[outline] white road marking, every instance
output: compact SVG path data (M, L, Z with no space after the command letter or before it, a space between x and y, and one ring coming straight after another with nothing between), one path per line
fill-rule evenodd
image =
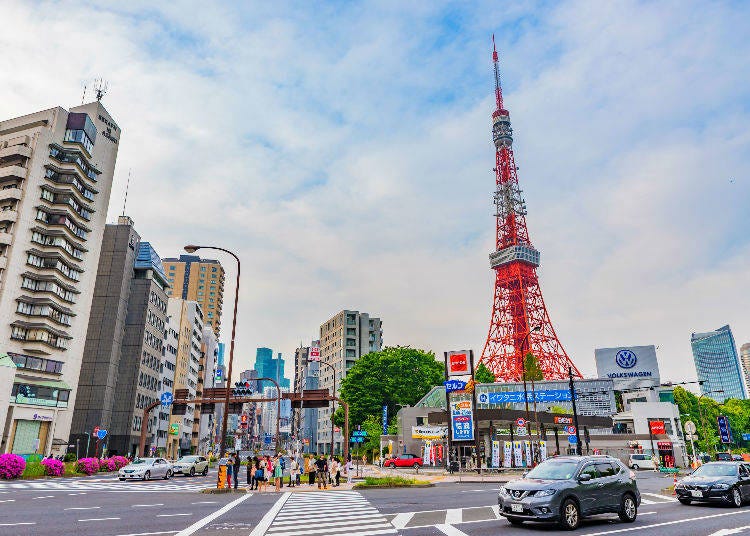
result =
M225 513L244 501L250 498L253 494L246 494L229 503L213 513L197 521L185 529L177 533L177 536L190 536L203 527L212 521ZM286 496L288 497L289 493L287 491Z
M499 488L489 488L487 489L483 489L465 490L461 490L461 493L470 493L483 492L494 491L498 491L501 489Z
M444 525L448 525L461 524L463 515L462 509L447 509L445 519Z
M15 523L0 523L0 526L9 526L28 525L34 525L37 523L33 522L19 522Z
M98 509L102 508L99 506L93 506L89 507L72 507L64 508L64 510L83 510Z
M86 494L86 492L82 492L80 493L70 493L68 494L69 496L84 495Z
M81 522L89 522L96 521L115 520L119 520L122 518L116 517L108 517L106 518L96 518L80 519L76 521Z
M138 533L133 533L117 535L115 536L152 536L168 534L174 534L178 531L162 531L158 532L154 532Z
M151 504L137 504L131 506L133 507L147 507L164 506L164 504L162 503L155 503Z
M11 502L15 502L15 499L11 499L7 500L0 500L0 503Z
M49 496L42 496L36 497L33 499L40 499L49 498L53 498L55 497L51 495Z
M642 492L641 495L646 495L650 497L656 498L661 500L653 504L668 502L676 502L677 500L675 497L667 496L659 494L646 492Z
M185 516L189 516L194 515L191 513L176 513L172 514L159 514L155 517L172 517Z
M414 516L414 512L410 512L406 513L399 513L391 520L391 524L397 529L403 529Z
M708 536L726 536L742 532L750 527L750 526L742 526L744 527L739 527L728 529L722 529L713 533Z
M658 527L710 519L734 515L750 513L750 511L746 511L740 510L741 511L736 511L724 513L676 520L648 525L644 525L621 529L587 534L586 536L598 536L649 529L652 529Z
M206 504L218 504L218 501L198 501L200 502L195 502L191 503L191 505Z
M249 536L263 536L274 519L291 495L291 492L285 492L261 520Z
M466 533L449 524L441 524L439 525L435 525L435 528L439 530L448 536L468 536Z

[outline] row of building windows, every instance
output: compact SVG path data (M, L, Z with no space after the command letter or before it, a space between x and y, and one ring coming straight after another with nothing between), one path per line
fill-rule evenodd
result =
M45 177L54 182L61 184L72 184L81 194L85 198L92 201L94 200L95 192L87 187L73 175L62 174L48 168L45 172Z
M69 194L63 194L55 193L43 188L42 190L41 199L45 200L53 204L62 204L70 206L77 214L87 221L91 219L92 212L90 208L84 206L79 203Z
M156 351L161 353L163 344L163 340L159 337L155 336L147 330L145 330L144 335L144 339L145 343Z
M163 320L149 309L147 312L147 322L152 326L161 332L164 332L165 324Z
M34 342L41 342L53 347L60 349L67 349L68 345L68 339L49 332L43 329L33 328L26 328L18 326L12 326L11 339Z
M155 391L159 390L158 385L158 380L154 377L141 371L139 373L139 379L138 386L146 388Z
M63 362L32 356L8 352L8 354L17 366L19 368L44 372L52 374L61 374L62 372Z
M36 231L32 232L32 242L34 242L44 246L52 246L61 248L73 257L79 260L83 260L83 251L77 248L66 240L64 237L58 236L52 236Z
M162 311L165 315L167 311L167 303L159 297L155 291L151 291L149 299L150 303L158 307ZM163 327L162 330L163 332Z
M27 259L27 264L44 269L55 269L68 278L74 281L79 281L82 272L69 266L59 259L47 257L41 257L29 252Z
M71 316L56 309L48 305L31 304L23 302L18 302L17 307L17 313L28 316L45 317L63 325L70 326L71 324Z
M137 394L136 407L138 409L143 409L155 402L156 400L155 398L146 396L139 393Z
M76 293L65 288L56 282L52 281L37 280L27 276L24 276L22 282L22 288L33 291L40 292L48 292L56 295L65 301L71 303L75 303L76 299Z
M93 148L93 143L83 129L67 129L65 132L64 138L64 142L79 143L90 153L92 152Z
M62 225L69 229L74 235L85 240L88 236L88 232L71 220L68 216L57 214L50 214L43 210L38 209L36 218L37 220L50 225Z
M160 365L160 360L152 355L145 351L143 351L141 363L146 366L159 373Z
M76 164L83 172L85 176L94 181L97 181L97 172L94 167L89 164L81 155L78 151L65 151L51 145L50 150L50 157L60 162Z

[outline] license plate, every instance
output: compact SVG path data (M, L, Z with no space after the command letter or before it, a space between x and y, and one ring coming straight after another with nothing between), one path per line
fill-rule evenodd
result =
M693 497L702 498L703 496L703 495L702 491L698 490L691 490L691 494Z
M516 512L523 512L524 509L522 504L517 504L513 503L515 504L511 504L511 511Z

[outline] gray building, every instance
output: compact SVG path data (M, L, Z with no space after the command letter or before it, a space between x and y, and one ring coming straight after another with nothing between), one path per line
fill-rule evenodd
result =
M78 438L79 450L95 426L109 430L104 442L110 454L132 454L137 452L141 430L143 409L156 400L162 390L163 364L163 347L167 316L166 280L159 257L148 242L140 242L131 219L121 215L117 225L106 225L84 353L79 384L82 391L76 401L70 439L72 444ZM145 425L149 427L148 446L156 446L158 411L154 411Z
M318 449L317 434L318 409L312 408L304 408L304 397L301 408L293 409L292 432L300 442L300 451L308 453L316 453ZM315 361L309 362L310 348L320 348L320 341L313 341L310 347L300 347L295 352L295 364L294 387L295 392L302 392L303 390L318 389L319 383L318 379L320 364Z
M165 327L161 369L162 370L161 389L158 394L160 399L162 394L169 393L174 394L174 380L179 339L178 326L171 317L167 317L167 321ZM170 407L159 406L153 411L157 412L157 422L156 433L157 437L155 443L160 454L165 454L166 450L169 425L170 421Z

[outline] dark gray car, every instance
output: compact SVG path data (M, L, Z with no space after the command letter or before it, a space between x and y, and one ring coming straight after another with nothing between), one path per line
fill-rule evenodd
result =
M501 489L498 497L499 513L515 525L530 521L558 523L564 529L572 530L578 527L582 517L605 513L617 513L623 522L634 522L641 499L634 473L618 460L607 456L565 456L548 459L529 472L524 478L510 482Z

